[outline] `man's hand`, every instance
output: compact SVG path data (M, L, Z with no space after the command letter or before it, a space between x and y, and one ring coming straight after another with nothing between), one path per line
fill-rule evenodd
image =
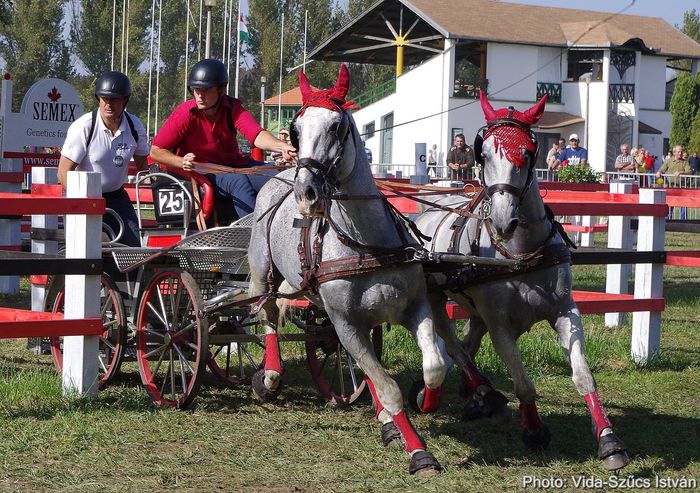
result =
M187 153L182 157L181 166L183 170L188 171L193 171L194 169L193 161L195 158L195 154L191 153Z
M455 163L448 163L448 167L449 167L453 170L457 170L459 169L459 165Z

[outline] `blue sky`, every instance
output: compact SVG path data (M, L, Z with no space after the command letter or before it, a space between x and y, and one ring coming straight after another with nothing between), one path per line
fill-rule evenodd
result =
M684 12L694 9L700 13L700 1L696 0L574 0L506 0L510 2L553 7L573 8L609 12L616 12L630 6L623 14L659 17L665 20L670 24L682 27Z
M694 9L700 13L700 1L696 0L634 0L580 0L503 0L508 2L555 7L574 8L610 12L616 12L632 4L630 8L624 12L625 14L638 15L662 18L672 25L682 26L684 12ZM248 13L248 0L241 0L242 9L243 13ZM340 4L347 7L347 0L340 0ZM219 0L222 4L223 0Z

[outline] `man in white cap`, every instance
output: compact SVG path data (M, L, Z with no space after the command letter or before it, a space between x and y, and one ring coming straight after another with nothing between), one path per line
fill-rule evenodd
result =
M556 167L569 165L588 164L587 155L587 150L584 148L579 146L579 139L578 134L574 133L569 136L569 143L570 145L559 154L557 164L556 162Z

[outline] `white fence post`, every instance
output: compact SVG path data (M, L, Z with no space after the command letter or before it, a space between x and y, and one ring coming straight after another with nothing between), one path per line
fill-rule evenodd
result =
M32 183L39 184L57 184L57 168L39 167L34 167L32 170ZM57 230L58 225L58 216L54 215L31 215L31 227ZM45 254L56 254L58 249L58 245L57 241L31 239L31 249L32 253ZM43 311L43 305L47 286L31 284L31 309L34 311ZM29 340L28 348L37 354L41 354L41 338L35 338Z
M21 218L11 218L7 219L0 219L0 245L7 246L21 246ZM15 294L19 293L19 276L0 276L0 293L9 294ZM23 171L23 164L21 159L2 159L2 172L15 173ZM22 194L22 184L10 181L6 182L0 180L0 192L13 193Z
M63 371L62 382L64 395L84 395L97 396L97 388L99 336L66 336L63 343ZM101 258L101 227L102 219L100 214L93 215L66 215L65 224L66 248L66 258L78 258L97 259ZM100 275L66 275L64 312L66 319L100 318ZM100 172L68 172L67 197L102 197Z
M661 312L634 312L632 328L631 357L635 362L644 363L649 358L658 354L660 343L660 332ZM663 264L647 264L636 264L634 298L650 298L663 296ZM665 238L665 217L640 216L637 243L637 251L663 251ZM666 190L654 189L639 189L639 203L666 204Z
M581 238L580 246L585 247L595 247L594 239L595 232L591 232L587 233L582 231L580 239ZM587 227L591 227L595 225L596 221L596 216L581 216L581 225Z
M608 223L608 248L623 249L631 249L633 244L633 239L631 229L631 218L628 216L610 216ZM608 264L606 276L606 293L619 294L627 294L629 290L628 285L631 272L631 264ZM609 193L631 194L633 190L633 185L631 181L617 180L610 183ZM615 327L624 323L626 319L626 313L605 313L605 327Z

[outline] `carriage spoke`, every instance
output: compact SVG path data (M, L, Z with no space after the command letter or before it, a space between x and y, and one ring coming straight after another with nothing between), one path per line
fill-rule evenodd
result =
M170 351L170 364L169 371L171 387L171 396L173 401L177 401L176 396L174 366L174 357L172 349Z
M166 328L168 327L168 323L166 321L157 310L155 306L149 301L148 300L147 304L153 315L155 315Z
M112 351L116 351L116 346L106 337L104 337L100 336L100 342L105 345L108 349Z
M159 365L163 358L165 354L165 352L168 346L166 345L161 345L155 349L145 354L145 358L150 358L154 356L159 353L161 355L158 360L158 364L156 365ZM154 373L157 373L158 367L158 366L154 369Z
M350 354L345 351L347 359L347 363L351 380L353 386L353 390L356 390L358 387L358 385L356 373L354 365L354 360Z
M106 330L111 330L112 327L119 324L119 322L117 319L113 319L103 323L103 328Z
M159 304L161 310L159 318L163 323L166 329L166 331L169 326L167 320L167 311L165 305L161 288L161 284L156 285L156 292Z
M175 345L173 348L177 353L181 361L181 366L183 361L183 360L191 372L195 372L194 371L188 360L186 359L184 355L181 351L179 347Z
M178 352L178 357L180 361L180 375L183 392L184 393L185 392L187 388L187 384L185 372L183 364L183 362L187 365L191 372L192 370L193 372L192 368L187 361L180 352L179 350Z
M345 395L345 387L343 375L342 362L342 346L339 345L336 353L337 367L337 376L339 380L340 390L340 395L344 397Z

